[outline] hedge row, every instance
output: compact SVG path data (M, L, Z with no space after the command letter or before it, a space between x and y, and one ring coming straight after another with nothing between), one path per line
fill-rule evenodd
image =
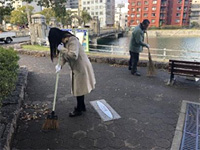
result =
M0 106L3 99L7 96L14 90L17 79L18 74L18 70L19 66L18 63L19 58L17 54L14 50L10 48L11 49L6 49L2 47L0 47Z

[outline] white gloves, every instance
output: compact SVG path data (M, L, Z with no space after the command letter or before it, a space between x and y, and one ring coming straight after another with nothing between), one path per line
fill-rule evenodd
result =
M57 64L55 67L56 71L57 74L61 69L61 65Z
M62 42L61 44L59 44L57 48L59 50L57 51L62 51L64 48L64 46Z

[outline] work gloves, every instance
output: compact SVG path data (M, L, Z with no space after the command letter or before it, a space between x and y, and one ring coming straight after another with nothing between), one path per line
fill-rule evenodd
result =
M61 65L59 64L58 63L55 67L56 71L57 74L61 69Z
M150 47L150 45L148 44L146 46L148 50Z
M57 49L58 51L62 51L64 48L64 44L62 43L58 45Z
M64 44L62 43L58 45L57 50L61 52L64 48ZM59 64L58 63L55 67L56 71L57 74L61 69L61 65Z

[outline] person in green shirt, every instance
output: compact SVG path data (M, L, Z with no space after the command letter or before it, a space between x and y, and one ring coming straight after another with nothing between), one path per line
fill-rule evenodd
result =
M150 23L151 22L147 19L145 19L144 21L134 28L134 29L132 33L132 36L130 42L129 49L130 55L129 66L129 70L131 70L131 74L138 76L140 76L140 74L137 70L137 66L139 59L139 53L143 51L143 47L145 47L149 48L150 46L149 44L145 43L144 42L144 34L146 31Z

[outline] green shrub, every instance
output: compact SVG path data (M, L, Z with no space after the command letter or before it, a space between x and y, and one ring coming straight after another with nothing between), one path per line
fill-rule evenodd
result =
M2 100L12 92L12 90L14 90L16 83L18 74L18 70L19 66L18 63L19 57L18 57L16 52L12 49L6 49L2 47L0 47L0 107L1 105Z

